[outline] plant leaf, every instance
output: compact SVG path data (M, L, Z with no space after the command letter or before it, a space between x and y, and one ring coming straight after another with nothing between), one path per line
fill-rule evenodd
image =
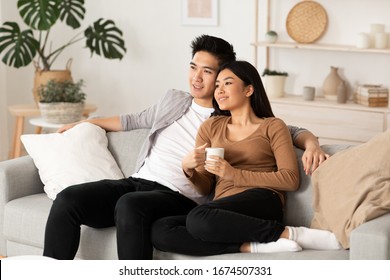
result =
M122 37L123 34L121 30L115 26L115 23L111 20L105 20L101 18L95 22L94 22L93 26L89 26L85 31L84 34L87 39L86 42L87 47L91 50L91 54L95 53L109 59L122 59L126 51L125 43Z
M21 31L17 23L11 22L5 22L3 26L0 29L0 53L7 51L4 55L2 60L6 65L15 67L16 68L22 67L28 65L32 61L36 54L39 47L39 42L33 37L33 33L31 29L26 30L21 32Z
M65 21L67 25L75 29L79 28L81 24L80 23L84 18L84 17L86 10L84 6L84 0L64 0L59 4L60 16L60 20L64 22Z
M59 17L60 14L59 7L61 0L18 0L17 5L20 15L25 23L33 29L38 30L47 30L51 28L55 23Z

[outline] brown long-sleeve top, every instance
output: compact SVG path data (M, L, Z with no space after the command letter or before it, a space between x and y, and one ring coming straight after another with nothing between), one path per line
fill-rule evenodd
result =
M227 136L228 126L232 117L222 116L217 116L209 119L204 122L199 129L196 141L196 147L208 143L210 147L221 147L225 149L224 157L234 169L234 179L230 181L215 176L205 170L203 165L197 168L189 175L190 181L195 185L211 193L216 179L214 200L224 197L236 194L252 188L264 188L271 189L278 193L284 204L284 191L293 191L297 189L299 185L299 173L297 159L293 146L291 136L287 127L283 121L277 118L265 118L256 130L249 136L239 141L230 141Z

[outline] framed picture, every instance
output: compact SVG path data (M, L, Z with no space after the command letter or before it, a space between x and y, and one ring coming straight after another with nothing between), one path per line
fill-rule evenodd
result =
M218 26L218 0L182 0L182 25L197 25Z

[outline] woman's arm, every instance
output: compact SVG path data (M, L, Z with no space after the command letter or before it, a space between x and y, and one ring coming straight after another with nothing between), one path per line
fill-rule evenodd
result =
M191 181L198 192L203 195L207 195L211 193L215 186L215 176L212 174L206 171L204 167L205 163L205 148L209 146L211 142L209 137L210 123L207 119L200 127L197 134L195 146L197 147L192 151L183 159L182 164L183 171L188 179Z

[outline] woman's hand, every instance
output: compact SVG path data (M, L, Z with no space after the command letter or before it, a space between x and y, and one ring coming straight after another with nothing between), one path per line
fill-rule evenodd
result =
M209 145L206 143L201 146L197 147L185 156L182 161L182 167L184 171L187 175L191 175L191 171L199 166L203 165L205 161L205 152L206 154L205 148Z
M209 160L206 160L205 165L205 169L209 172L222 178L226 180L228 180L233 181L234 177L233 175L234 173L234 169L227 161L223 159L218 156L209 156Z

